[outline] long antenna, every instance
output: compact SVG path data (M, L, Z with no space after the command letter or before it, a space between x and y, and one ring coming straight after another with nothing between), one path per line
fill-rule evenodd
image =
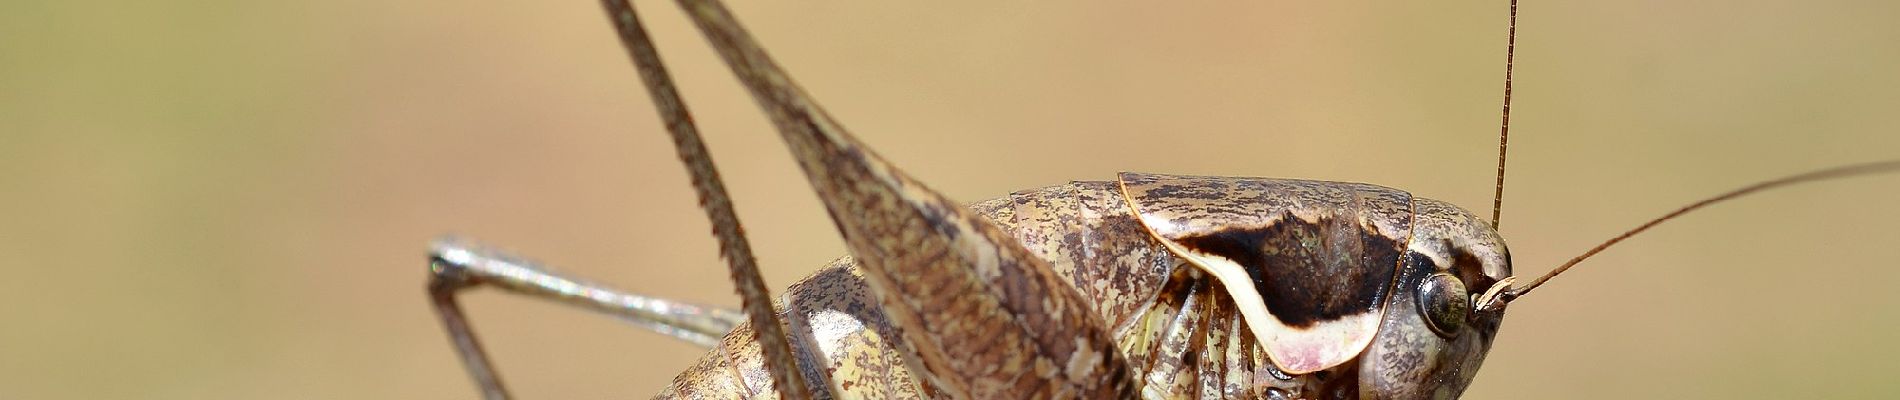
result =
M1508 135L1513 85L1513 74L1515 39L1518 5L1518 0L1511 0L1510 5L1507 47L1507 56L1499 143L1499 147L1492 216L1491 221L1494 230L1498 228L1501 215L1502 197L1504 188L1506 160L1508 152Z
M1813 171L1761 182L1740 188L1690 204L1627 231L1596 246L1563 264L1521 288L1508 289L1496 298L1502 302L1496 304L1507 303L1521 297L1584 260L1601 252L1607 248L1659 224L1690 212L1713 204L1770 189L1793 184L1886 172L1900 171L1900 160L1883 161L1848 165ZM1493 308L1495 304L1481 304L1479 308Z

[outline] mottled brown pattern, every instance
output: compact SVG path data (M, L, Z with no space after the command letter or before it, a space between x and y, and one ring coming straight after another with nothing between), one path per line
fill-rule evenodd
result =
M1072 284L1107 322L1118 330L1128 325L1128 317L1153 297L1176 264L1177 259L1148 235L1135 217L1113 181L1078 181L1067 184L1020 191L1005 197L978 202L970 207L997 223L1024 244L1025 248L1038 257L1048 261L1053 270Z
M1128 393L1132 383L1103 322L1076 291L1044 261L1028 253L1018 241L982 218L921 185L868 150L818 107L765 53L723 7L714 2L682 1L689 14L775 124L833 218L886 315L899 329L903 349L925 379L954 396L984 398L1066 397L1106 398Z
M1080 223L1069 225L1084 227L1082 244L1086 260L1081 264L1091 266L1093 279L1087 281L1099 312L1118 332L1126 327L1132 315L1157 294L1175 269L1181 266L1178 258L1168 251L1146 232L1114 182L1077 182L1070 184L1081 204Z
M1325 217L1349 215L1379 234L1391 238L1410 237L1411 195L1403 191L1371 184L1267 178L1187 176L1138 173L1121 173L1120 182L1129 199L1143 217L1169 220L1179 231L1161 233L1165 239L1178 239L1175 235L1231 229L1264 228L1288 214L1309 221L1317 221Z
M1172 301L1157 304L1169 307L1172 318L1160 320L1163 324L1158 326L1159 336L1150 344L1154 347L1145 369L1143 398L1180 398L1191 397L1200 390L1198 369L1200 365L1197 358L1206 355L1201 353L1208 315L1206 291L1217 290L1209 286L1211 282L1203 279L1190 279L1162 295ZM1153 340L1144 336L1143 341Z
M1175 282L1192 280L1187 278L1178 278L1170 281L1169 285L1159 287L1161 295L1154 299L1131 318L1131 324L1117 332L1118 348L1125 354L1127 361L1136 372L1143 375L1156 358L1163 356L1157 349L1169 325L1180 311L1185 297L1178 295L1172 295L1170 290L1178 290L1181 284ZM1190 274L1189 269L1179 269L1175 274Z

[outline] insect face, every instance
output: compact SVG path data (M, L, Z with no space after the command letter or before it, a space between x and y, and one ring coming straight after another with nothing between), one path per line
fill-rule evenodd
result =
M1512 273L1507 247L1488 222L1456 206L1429 199L1416 198L1415 230L1405 253L1394 292L1388 303L1386 316L1371 346L1360 356L1360 382L1362 398L1457 398L1473 380L1494 339L1503 315L1503 308L1482 309L1475 302Z

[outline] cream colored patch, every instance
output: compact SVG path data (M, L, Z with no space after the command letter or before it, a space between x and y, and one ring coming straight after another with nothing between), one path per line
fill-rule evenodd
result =
M1079 337L1074 340L1075 352L1070 355L1065 370L1065 377L1071 381L1082 382L1095 365L1100 364L1103 360L1103 354L1095 351L1093 347L1089 346L1089 341Z
M821 352L829 359L840 359L846 356L843 347L846 341L851 339L851 336L864 330L862 321L843 311L828 309L823 309L816 312L809 317L809 325L812 331L812 335Z

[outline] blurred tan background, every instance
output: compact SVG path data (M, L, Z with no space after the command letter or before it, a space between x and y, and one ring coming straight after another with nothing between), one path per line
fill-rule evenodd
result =
M630 290L721 305L735 304L711 239L637 80L596 5L585 1L82 2L11 1L0 16L0 339L0 399L471 398L474 392L423 298L426 243L438 234L457 233ZM1106 179L1119 170L1372 181L1482 210L1490 196L1505 18L1503 1L1325 5L1280 1L1200 6L1105 5L1088 2L898 4L787 2L735 4L737 14L833 113L890 159L957 199L975 200L1074 179ZM1522 275L1537 274L1616 232L1699 197L1765 178L1843 163L1900 157L1900 3L1882 1L1594 2L1529 1L1523 6L1511 174L1503 225ZM1900 264L1900 175L1810 185L1747 199L1692 216L1612 250L1515 306L1470 398L1890 398L1900 394ZM843 251L828 221L767 124L669 3L641 3L711 142L774 287L782 288ZM646 397L701 353L688 345L589 314L485 292L468 296L467 307L516 394L529 399Z

